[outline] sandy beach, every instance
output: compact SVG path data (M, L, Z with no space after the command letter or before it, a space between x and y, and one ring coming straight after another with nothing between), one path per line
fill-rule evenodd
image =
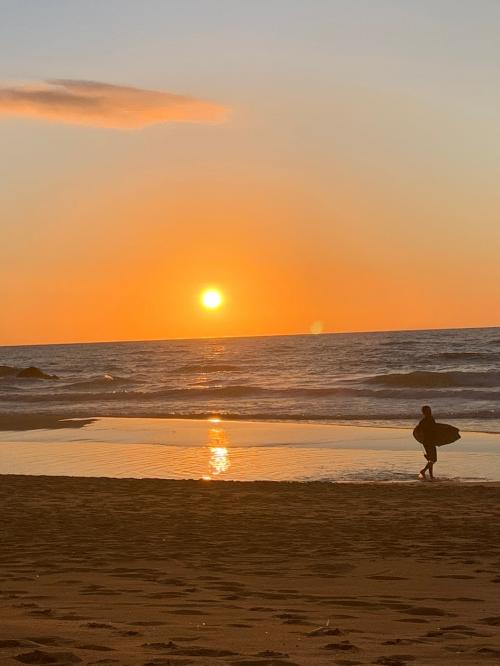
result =
M256 483L9 476L0 477L1 579L0 632L0 663L172 665L186 664L261 666L387 664L497 664L500 658L498 592L500 556L500 488L494 484L402 484Z

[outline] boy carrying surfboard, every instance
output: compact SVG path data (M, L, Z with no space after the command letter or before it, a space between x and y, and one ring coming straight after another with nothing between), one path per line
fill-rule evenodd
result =
M425 452L425 457L428 461L425 467L420 471L419 476L422 480L426 480L426 473L428 470L430 480L434 481L433 471L433 467L437 460L437 447L457 441L460 437L458 429L453 426L436 422L433 417L431 407L425 404L422 408L423 417L413 432L414 437L424 446Z

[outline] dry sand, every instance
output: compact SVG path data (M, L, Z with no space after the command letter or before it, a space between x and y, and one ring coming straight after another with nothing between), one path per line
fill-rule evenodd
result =
M207 665L262 666L386 664L498 664L500 660L500 488L492 485L407 484L246 483L0 476L0 664L52 664Z

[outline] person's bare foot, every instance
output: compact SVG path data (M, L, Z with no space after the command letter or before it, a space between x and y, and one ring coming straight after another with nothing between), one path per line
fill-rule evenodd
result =
M425 471L421 470L419 473L418 477L419 479L424 481L428 479L427 478L425 474Z

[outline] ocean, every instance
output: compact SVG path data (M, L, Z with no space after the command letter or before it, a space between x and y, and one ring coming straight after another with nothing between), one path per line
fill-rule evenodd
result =
M451 421L463 430L500 432L500 328L469 329L234 338L0 347L0 414L49 414L71 416L203 417L220 416L227 419L247 419L261 421L287 421L409 427L419 419L421 405L430 404L439 420ZM17 370L29 366L35 366L58 379L17 378Z

